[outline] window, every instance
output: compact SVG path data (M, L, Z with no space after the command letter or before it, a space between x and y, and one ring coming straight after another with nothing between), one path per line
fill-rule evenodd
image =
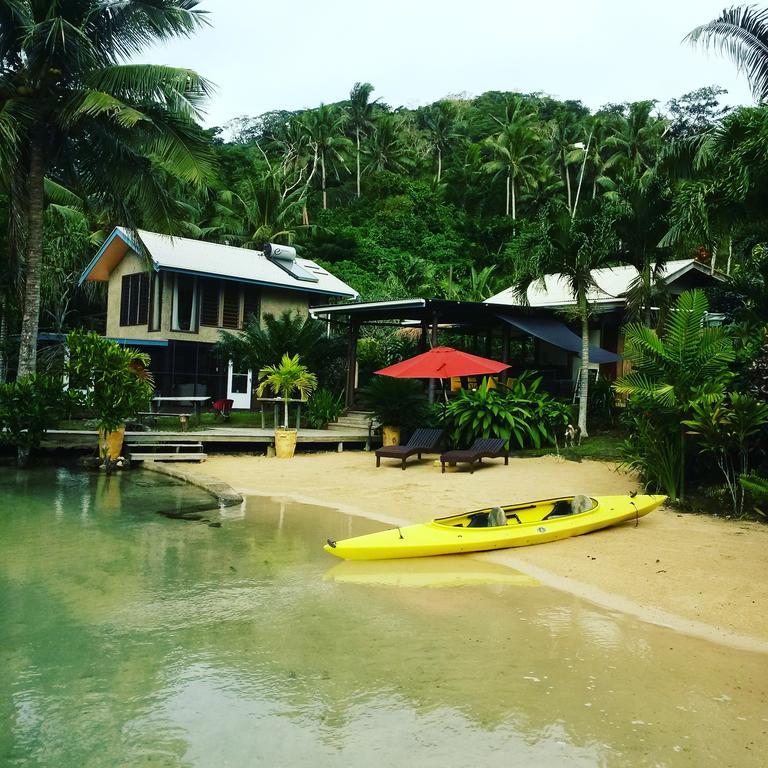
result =
M149 331L158 331L161 329L162 315L162 288L163 282L161 273L155 273L151 275L150 284L149 315Z
M260 312L260 296L258 287L251 285L245 285L243 291L244 293L243 322L246 323L253 317L258 321Z
M199 324L198 291L197 278L186 275L176 274L174 282L172 316L172 330L179 331L197 332Z
M148 319L149 289L149 274L144 272L123 276L121 287L120 326L134 326L146 324Z

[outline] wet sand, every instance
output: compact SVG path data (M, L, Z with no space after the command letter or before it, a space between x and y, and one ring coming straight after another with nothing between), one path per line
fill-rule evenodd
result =
M549 584L570 591L595 602L636 615L644 619L741 648L768 651L768 595L764 587L768 563L768 525L721 519L663 508L634 523L546 545L504 551L478 556L522 570ZM635 479L608 463L587 461L576 463L554 457L511 459L508 468L499 461L489 462L471 474L461 466L444 474L429 460L411 464L404 473L394 462L386 462L377 470L373 454L361 452L299 454L289 461L253 456L211 456L198 470L225 481L244 494L278 496L329 506L394 524L419 521L470 509L573 493L620 494L639 487ZM328 534L318 530L318 547Z

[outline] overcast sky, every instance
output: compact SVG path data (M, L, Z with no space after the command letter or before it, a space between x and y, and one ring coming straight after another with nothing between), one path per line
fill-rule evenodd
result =
M558 98L580 99L594 109L606 103L653 98L662 103L700 86L715 84L728 88L727 104L751 103L750 90L731 62L682 43L682 38L697 25L717 17L727 0L462 0L378 0L284 0L278 3L253 0L202 0L211 25L191 38L148 50L141 60L192 68L215 83L218 89L208 108L207 125L221 125L237 115L256 115L274 109L297 109L345 99L355 81L369 81L375 86L374 96L393 106L420 106L451 94L477 95L488 90L542 91Z

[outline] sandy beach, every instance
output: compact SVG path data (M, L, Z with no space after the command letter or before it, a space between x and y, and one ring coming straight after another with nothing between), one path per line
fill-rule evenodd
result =
M642 519L637 527L632 523L563 541L478 556L524 571L549 584L614 609L632 613L644 619L741 648L768 651L768 595L765 589L765 576L768 571L768 525L721 519L663 508ZM245 495L283 496L374 518L388 524L415 522L474 508L579 492L593 495L625 493L638 487L637 482L610 463L586 461L577 463L555 457L512 459L508 468L501 461L490 462L471 474L461 467L441 475L439 467L427 460L411 464L404 473L394 462L386 462L377 470L373 454L362 452L299 454L290 460L243 455L212 457L192 470L223 480ZM326 534L318 530L318 547Z

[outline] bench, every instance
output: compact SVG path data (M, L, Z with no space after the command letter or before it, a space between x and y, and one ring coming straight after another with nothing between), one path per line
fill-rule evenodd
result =
M188 413L174 412L164 412L151 411L147 412L139 412L136 414L140 419L145 418L149 420L154 424L158 417L179 417L180 423L181 431L186 432L188 428L189 420L192 414Z
M203 461L208 457L203 451L203 445L199 442L143 442L139 443L126 443L126 448L131 461L143 461L147 460L162 461Z

